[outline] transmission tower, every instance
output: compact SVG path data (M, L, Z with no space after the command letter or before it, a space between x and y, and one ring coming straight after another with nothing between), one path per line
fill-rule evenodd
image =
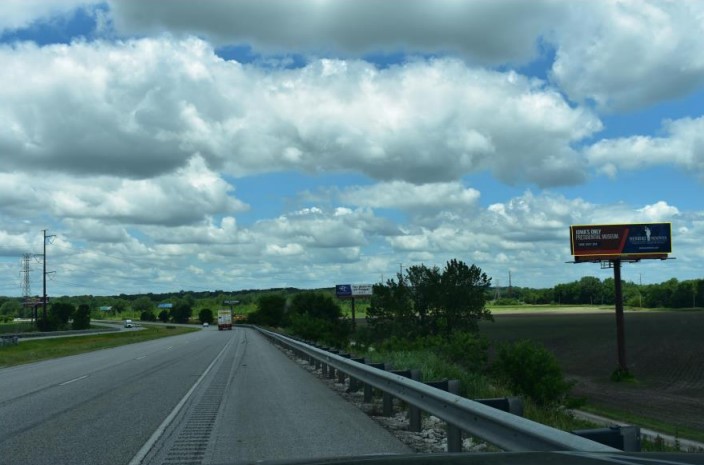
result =
M22 296L24 301L27 302L31 296L30 273L30 262L32 258L32 254L24 253L22 259L22 271L23 275L21 284L22 290Z

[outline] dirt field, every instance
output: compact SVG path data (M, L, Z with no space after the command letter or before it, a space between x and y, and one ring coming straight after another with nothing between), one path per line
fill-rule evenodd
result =
M626 358L629 369L636 377L638 383L613 383L608 378L617 366L615 315L613 311L600 311L596 313L576 312L561 314L553 312L531 314L495 313L495 323L482 323L481 332L494 341L531 339L540 341L557 355L566 374L578 383L572 392L577 396L587 398L590 403L601 405L679 426L704 431L704 312L632 312L625 315Z

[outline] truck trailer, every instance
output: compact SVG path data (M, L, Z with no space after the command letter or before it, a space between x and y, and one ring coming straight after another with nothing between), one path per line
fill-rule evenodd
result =
M232 311L228 309L222 309L218 311L218 330L225 330L223 329L232 330Z

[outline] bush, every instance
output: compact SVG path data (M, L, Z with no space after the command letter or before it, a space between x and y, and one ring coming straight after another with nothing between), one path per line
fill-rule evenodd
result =
M158 316L158 319L164 323L168 322L169 318L169 312L165 309L161 311Z
M446 359L461 366L471 372L482 372L487 368L488 362L488 353L489 343L487 339L475 333L467 332L457 332L452 334L449 338L441 340L439 344L439 351Z
M140 320L143 321L156 321L156 317L153 312L149 311L143 311L140 316Z
M276 294L262 295L257 302L257 310L248 315L247 320L250 324L255 324L274 327L279 326L284 322L284 314L286 306L286 299L284 296Z
M89 306L85 304L81 304L74 313L73 318L72 325L72 329L76 330L89 329L90 327L90 315L91 311Z
M304 339L310 340L325 344L334 347L346 347L348 340L350 325L345 321L333 321L317 318L313 318L305 314L292 314L290 317L290 323L289 327L292 333Z
M212 310L206 308L199 311L199 321L202 323L206 323L210 324L213 323L214 316Z
M556 357L542 345L533 341L525 340L501 346L498 351L498 357L493 367L499 379L503 380L515 394L522 394L528 397L541 406L552 406L560 404L565 400L573 385L565 379Z

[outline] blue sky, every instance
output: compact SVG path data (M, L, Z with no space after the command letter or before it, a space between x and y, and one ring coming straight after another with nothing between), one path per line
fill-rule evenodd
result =
M61 0L6 2L0 5L0 256L0 295L20 295L21 254L42 252L42 229L56 235L48 249L51 295L99 294L283 287L317 288L342 283L373 283L413 264L440 265L453 258L478 265L497 282L532 287L548 287L588 275L609 278L597 265L569 265L569 224L672 222L674 259L625 266L624 279L649 283L702 277L704 214L701 203L704 174L704 59L696 51L704 48L703 4L696 1L593 2L408 0L400 10L396 1L212 1L201 5L183 0L166 2ZM41 263L33 261L32 294L40 293Z

